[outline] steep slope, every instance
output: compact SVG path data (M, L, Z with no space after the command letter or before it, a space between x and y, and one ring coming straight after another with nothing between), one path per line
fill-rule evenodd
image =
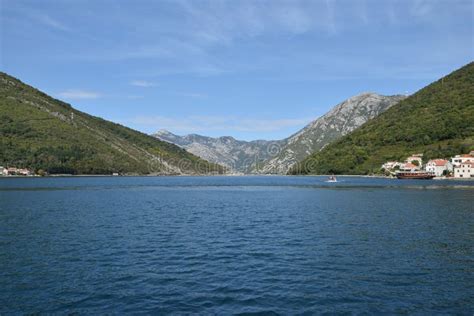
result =
M293 174L366 174L378 172L382 163L388 160L401 160L413 153L424 153L424 160L437 157L448 157L455 154L464 153L474 149L474 63L471 63L422 89L391 108L376 118L368 122L350 134L327 146L321 151L310 156L289 171Z
M182 136L175 135L165 130L159 130L154 136L160 139L177 145L202 158L225 166L234 172L248 173L260 162L273 156L284 141L272 141L258 140L249 142L238 140L228 136L216 138L209 137L193 134Z
M264 173L286 173L292 165L313 153L318 151L329 143L354 130L370 119L375 117L386 110L406 97L401 95L389 96L384 96L373 93L364 93L348 99L337 105L327 113L321 117L313 121L300 131L285 140L285 144L276 156L263 163L259 172Z
M160 131L153 135L160 139L177 145L206 160L226 166L235 172L248 173L285 174L292 165L314 152L319 150L332 141L352 131L370 119L380 114L394 104L405 98L404 96L383 96L373 93L364 93L348 99L334 107L330 112L312 122L295 134L285 139L272 141L258 140L249 142L238 140L228 136L214 138L194 134L182 136L175 135L165 130Z
M222 171L221 167L198 158L179 147L125 127L84 113L74 109L68 104L52 98L41 92L4 73L0 73L0 165L6 166L27 167L37 170L41 169L51 173L94 174L109 174L114 172L140 174L196 174Z

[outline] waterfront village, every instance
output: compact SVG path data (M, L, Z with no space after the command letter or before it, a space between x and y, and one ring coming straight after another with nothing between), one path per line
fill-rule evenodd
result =
M36 174L32 171L28 169L24 168L6 167L0 166L0 176L32 176Z
M466 178L474 178L474 151L472 151L468 154L456 155L448 160L449 159L431 159L423 165L423 154L414 154L407 158L404 162L392 161L388 161L381 166L381 170L388 176L394 176L398 172L419 172L423 171L437 178L457 178L461 179Z
M474 151L472 151L468 154L457 155L449 159L431 159L423 165L423 154L414 154L407 158L404 162L392 161L385 162L381 167L381 171L387 176L393 177L399 172L425 172L437 178L454 178L463 179L470 178L474 179ZM42 176L47 174L43 171L35 172L32 170L25 168L6 167L0 166L0 176ZM112 175L119 176L118 172Z

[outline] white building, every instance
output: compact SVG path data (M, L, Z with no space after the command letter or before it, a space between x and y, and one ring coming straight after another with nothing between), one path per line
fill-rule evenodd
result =
M409 157L404 161L407 163L414 163L412 162L417 161L419 166L422 166L422 160L423 154L415 154Z
M456 155L455 157L451 158L451 162L454 167L457 167L461 165L459 164L469 161L474 161L474 153L472 150L470 154Z
M31 171L25 168L23 169L17 169L17 174L20 175L27 176L31 175Z
M443 176L444 171L452 171L452 166L451 164L448 160L440 159L429 160L425 167L426 171L434 174L434 175L438 177Z
M19 169L12 167L8 167L10 168L6 168L4 174L7 175L16 175L18 170Z
M418 171L422 168L421 167L413 164L411 163L405 163L401 165L400 168L401 171L407 171L411 172Z
M403 164L402 163L395 161L389 161L385 163L384 163L381 168L385 170L392 170L397 167L399 167Z
M8 168L4 168L2 174L5 176L17 175L28 176L33 174L31 171L25 168L24 169L12 167Z
M466 161L459 164L459 166L455 166L454 169L454 177L457 178L474 178L474 160L472 161Z

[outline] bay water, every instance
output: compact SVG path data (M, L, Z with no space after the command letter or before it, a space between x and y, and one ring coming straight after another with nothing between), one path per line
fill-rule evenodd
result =
M472 315L474 311L474 182L446 180L403 180L339 176L337 183L326 183L326 177L247 176L243 177L68 177L46 178L0 178L0 314L18 313L151 314L260 314L379 313L461 314Z

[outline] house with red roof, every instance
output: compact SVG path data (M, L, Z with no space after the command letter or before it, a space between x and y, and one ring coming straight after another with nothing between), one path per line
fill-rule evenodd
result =
M474 151L471 151L470 154L468 154L456 155L455 157L451 158L451 162L454 167L457 167L461 165L459 164L469 161L474 161Z
M431 159L433 160L429 160L425 167L426 171L434 174L435 176L440 177L451 171L452 171L452 165L448 160L442 159Z
M421 167L416 165L412 163L405 163L401 165L400 168L401 171L408 171L412 172L414 171L418 171L422 168Z

